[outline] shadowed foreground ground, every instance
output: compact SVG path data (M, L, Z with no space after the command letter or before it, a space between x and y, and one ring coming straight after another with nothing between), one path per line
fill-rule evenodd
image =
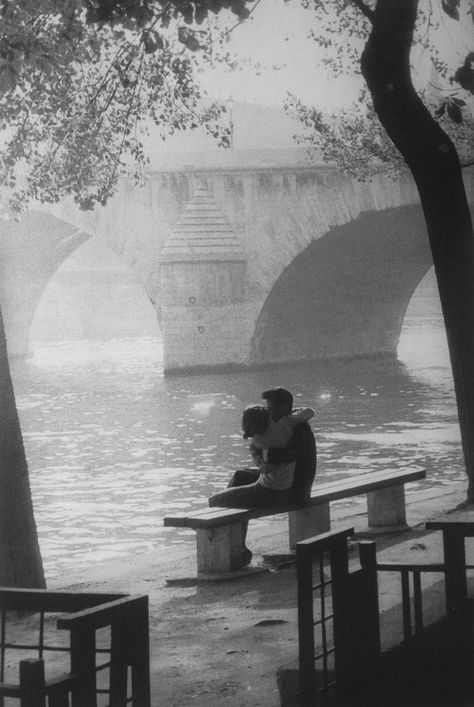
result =
M474 705L474 607L455 616L444 618L428 629L422 639L416 641L408 647L394 649L384 656L378 681L373 690L363 696L357 704L376 707L439 707L449 705L453 707L466 707Z
M276 675L279 665L295 665L298 652L295 567L291 567L223 582L195 583L195 548L192 544L140 555L90 568L87 575L71 575L60 583L60 587L80 591L122 592L149 595L152 699L153 707L201 706L216 707L278 707L280 703ZM360 704L377 707L423 707L443 705L458 707L474 703L471 681L464 681L474 644L471 627L474 615L454 627L432 629L421 652L403 658L394 653L385 665L380 688ZM458 484L441 489L422 491L411 497L407 509L411 532L376 539L379 561L433 562L442 560L441 533L424 533L424 522L463 500L466 486ZM382 642L385 647L396 645L402 638L399 578L385 572L379 583L380 604L382 611ZM287 521L280 518L250 528L249 539L254 553L254 563L258 564L265 553L286 551ZM425 624L433 623L444 614L444 595L442 577L432 574L423 585ZM339 529L353 526L362 530L366 523L364 502L350 501L334 508L333 527ZM420 655L429 656L433 659L422 664ZM473 696L470 702L463 702L468 694ZM167 583L169 579L185 581Z

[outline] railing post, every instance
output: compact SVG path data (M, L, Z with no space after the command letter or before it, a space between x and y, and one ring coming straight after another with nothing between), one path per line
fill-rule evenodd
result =
M408 569L402 569L401 572L402 604L403 620L403 628L404 640L407 641L411 638L411 604L410 597L409 574Z
M423 615L422 598L421 577L421 573L417 570L413 570L414 601L415 627L415 634L420 635L423 631Z
M71 627L71 670L72 674L77 676L72 693L72 707L97 707L96 682L96 677L95 628L87 626L80 625Z
M112 621L111 632L110 683L110 704L116 707L126 707L127 699L128 672L127 653L129 649L128 643L129 637L123 616Z
M130 661L132 672L131 680L132 682L132 693L133 697L132 702L133 707L150 707L151 703L150 684L149 628L148 607L148 596L143 596L136 600L134 605L127 617L129 629L129 646L132 650Z
M20 661L19 665L20 675L20 707L46 707L45 680L44 661L41 659L27 659Z
M313 585L312 551L310 546L296 544L297 566L297 595L298 617L299 661L299 672L301 703L303 707L310 707L314 705L316 700L316 676L314 660L315 651L314 640Z
M467 594L466 562L465 555L465 538L459 534L448 532L443 532L444 558L446 570L445 575L446 601L447 614L462 607L466 600Z
M378 584L376 548L375 541L359 541L359 555L361 566L365 574L365 580L366 591L364 599L368 642L367 646L366 656L369 661L379 660L381 652Z
M350 611L348 611L348 603L350 599L348 584L348 554L346 537L335 539L330 549L330 556L332 587L334 623L335 669L336 690L344 684L344 678L348 674L353 658L351 645L353 636L352 631Z

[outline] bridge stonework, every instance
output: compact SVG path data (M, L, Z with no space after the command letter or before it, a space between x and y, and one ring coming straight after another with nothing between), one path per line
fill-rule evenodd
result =
M64 203L49 210L50 227L45 227L45 214L30 213L20 229L38 232L38 252L45 246L49 252L47 268L39 257L36 275L29 266L27 277L37 283L28 296L29 321L47 280L69 252L87 237L101 238L133 269L154 306L163 336L165 371L172 372L210 367L242 367L280 362L378 354L395 354L403 318L411 296L432 263L423 216L414 184L408 176L394 180L378 177L364 183L351 180L329 165L306 163L298 150L285 159L270 150L263 160L234 154L234 164L204 167L203 160L150 172L147 184L140 188L125 183L107 206L85 215ZM15 267L16 287L3 289L2 302L6 309L6 331L11 353L23 354L30 322L9 316L24 275ZM12 237L3 234L0 243L6 273L12 253L4 244ZM473 201L473 171L466 173L466 190ZM53 249L43 234L62 230ZM17 251L24 247L19 237Z

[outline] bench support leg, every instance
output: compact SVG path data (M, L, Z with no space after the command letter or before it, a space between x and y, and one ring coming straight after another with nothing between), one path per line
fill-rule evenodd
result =
M198 573L229 572L242 568L243 550L242 525L239 523L231 525L223 526L208 529L196 529L197 565Z
M405 495L404 484L395 486L367 493L368 521L369 527L398 526L406 526L406 520Z
M331 530L330 529L330 513L329 502L317 505L288 513L289 527L289 544L291 552L295 550L297 542Z

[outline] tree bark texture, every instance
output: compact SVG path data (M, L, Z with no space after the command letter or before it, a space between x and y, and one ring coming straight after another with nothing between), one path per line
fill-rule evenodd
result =
M32 588L45 588L45 580L33 510L27 465L10 372L3 323L0 312L0 586L6 586Z
M437 280L447 336L456 395L464 458L469 481L468 490L468 502L474 502L474 238L471 218L459 161L456 150L450 139L431 116L413 87L410 66L410 53L418 6L417 0L378 0L372 19L372 29L362 56L362 71L372 96L378 117L392 140L403 156L416 182L424 212Z

